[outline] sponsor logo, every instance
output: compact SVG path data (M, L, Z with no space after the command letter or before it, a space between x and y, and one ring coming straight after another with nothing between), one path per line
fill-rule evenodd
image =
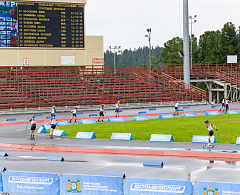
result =
M138 183L134 183L132 184L131 185L130 190L133 191L141 191L158 192L175 193L183 193L185 190L185 186L176 185L172 185L156 184L144 184Z
M83 120L83 123L86 123L86 120Z
M17 183L32 184L36 184L51 185L53 182L53 178L41 177L32 177L16 176L9 176L8 181L8 182L13 183Z
M219 193L217 188L215 189L214 189L210 187L211 188L204 188L203 191L203 195L219 195Z
M68 180L67 187L67 192L74 193L81 193L81 186L80 188L81 185L79 180L73 180L75 179L71 180Z

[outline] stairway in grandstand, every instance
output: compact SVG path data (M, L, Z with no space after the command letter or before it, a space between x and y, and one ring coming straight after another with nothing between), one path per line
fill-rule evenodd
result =
M46 107L54 105L59 106L94 105L103 103L106 104L112 104L119 100L123 103L158 102L184 100L206 100L206 92L195 87L187 84L180 80L174 78L165 73L151 74L151 79L149 79L148 71L143 67L128 66L116 69L116 74L103 67L101 68L90 67L92 68L72 67L51 67L45 68L27 67L23 69L17 68L13 69L7 68L0 71L1 100L0 104L0 108L13 108L36 107Z

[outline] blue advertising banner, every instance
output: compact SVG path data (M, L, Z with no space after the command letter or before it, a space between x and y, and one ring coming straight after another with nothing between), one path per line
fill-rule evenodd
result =
M67 136L66 132L63 130L58 130L54 129L53 134L53 136Z
M229 110L225 113L228 114L239 114L239 111L237 110Z
M56 126L68 126L68 122L66 120L64 121L58 121Z
M44 124L41 126L43 126L47 129L51 129L51 125L47 123L48 124Z
M171 135L157 134L151 134L151 136L150 141L155 142L169 142L173 141L173 136Z
M175 195L189 195L193 194L193 187L190 181L176 180L165 180L157 179L137 178L127 178L124 182L124 195Z
M52 195L59 195L60 193L60 188L59 190L60 184L59 177L57 174L51 173L46 173L26 172L19 172L7 171L3 173L3 191L8 193L27 194L31 194Z
M181 116L184 117L196 117L198 115L194 112L192 113L185 113Z
M171 114L166 114L162 115L159 115L159 118L157 119L164 119L173 118L173 115Z
M204 195L202 194L211 195L233 195L240 194L240 184L229 183L213 182L204 182L200 181L196 183L194 188L195 192L195 195Z
M84 139L92 139L96 138L95 133L93 132L78 132L75 138Z
M2 176L2 173L0 173L0 190L2 193L3 189Z
M112 117L107 119L109 120L106 122L123 122L123 118L121 117L114 117L112 118Z
M80 124L95 124L96 123L96 119L81 119Z
M46 129L43 125L38 129L37 133L47 133Z
M210 111L208 112L207 113L206 111L205 116L210 116L219 115L219 112L217 111Z
M134 121L138 121L149 120L149 117L147 116L135 116L133 120Z
M240 145L240 137L237 137L236 145Z
M132 140L133 138L132 133L112 133L111 138L111 140Z
M61 195L79 194L84 195L122 195L123 193L123 183L120 177L95 176L81 175L73 175L63 174L61 177Z
M192 143L209 143L208 140L208 136L199 136L193 135L192 139ZM216 139L215 136L211 136L210 141L211 139L211 143L216 143Z

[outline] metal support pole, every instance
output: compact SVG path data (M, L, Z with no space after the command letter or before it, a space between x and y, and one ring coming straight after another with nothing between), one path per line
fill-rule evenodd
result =
M212 86L212 82L210 82L209 85L209 103L213 102L212 101L212 90L211 92Z

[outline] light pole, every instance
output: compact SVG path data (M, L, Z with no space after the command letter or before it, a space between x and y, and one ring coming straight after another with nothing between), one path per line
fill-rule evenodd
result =
M189 18L191 21L190 20L191 28L191 70L192 68L192 24L197 22L196 18L197 16L198 15L191 16L190 14Z
M144 36L147 37L149 42L149 78L151 78L151 28L147 29L146 29L148 33L149 34Z
M108 45L109 49L113 49L114 51L114 74L115 72L115 67L116 63L115 56L115 50L118 50L118 52L121 47L122 46L115 46L111 47L113 46L109 46Z

